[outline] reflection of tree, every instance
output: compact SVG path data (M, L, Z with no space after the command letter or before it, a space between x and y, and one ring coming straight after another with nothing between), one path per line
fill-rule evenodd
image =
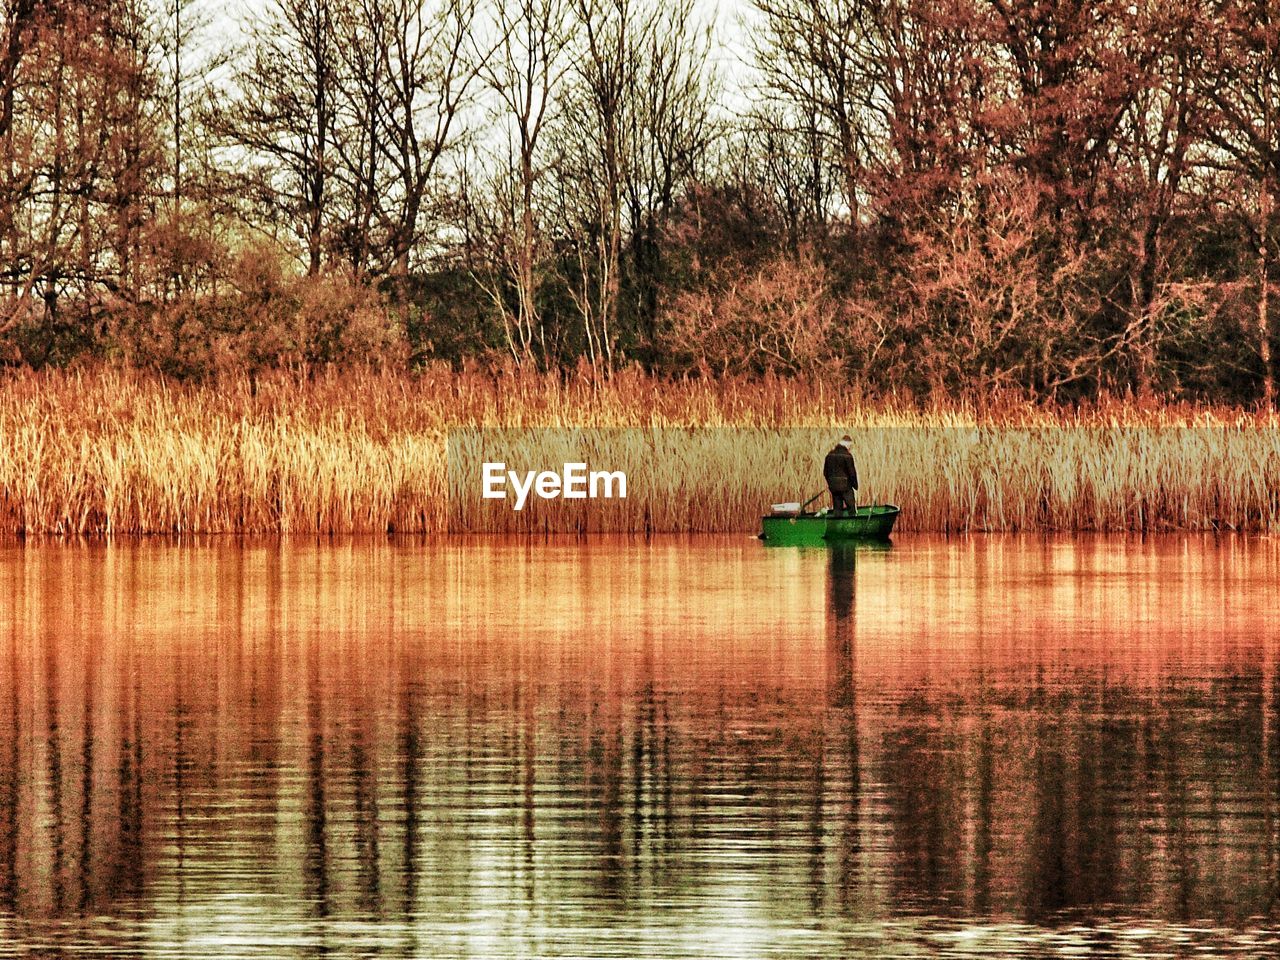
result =
M187 864L188 848L190 841L191 795L197 793L197 786L194 782L196 770L196 761L192 748L193 725L187 685L190 681L183 653L178 651L175 658L173 707L171 711L173 736L172 752L173 756L172 768L174 803L174 838L177 858L175 884L179 904L187 901Z
M535 790L538 777L539 758L536 733L535 694L536 685L531 677L522 670L521 675L522 686L528 688L520 690L521 761L522 805L522 844L524 856L523 868L525 872L524 894L527 904L532 907L536 898L535 844L537 800Z
M51 877L52 907L55 915L62 915L64 906L66 867L65 856L66 837L63 804L63 775L61 734L59 720L61 712L57 645L54 636L46 635L43 642L44 662L44 694L46 721L45 738L47 757L52 862Z
M903 904L941 911L961 901L964 888L963 813L967 785L957 737L951 732L956 720L944 707L921 695L900 705L901 716L882 736L882 774L887 792L887 813L893 832L893 861L883 866L891 872L897 899Z
M415 911L419 892L420 875L419 834L421 828L419 784L423 774L423 747L420 726L422 721L421 682L403 663L408 658L402 658L397 705L397 754L400 764L403 817L401 863L403 883L400 913L402 917L411 917ZM413 938L407 945L407 951L411 956L419 953L417 939Z
M1033 791L1031 817L1032 837L1026 893L1029 919L1034 920L1072 905L1076 897L1075 888L1079 876L1072 871L1068 848L1069 834L1073 826L1069 815L1079 798L1068 795L1074 786L1067 777L1064 737L1072 731L1050 710L1045 710L1036 718L1035 747L1031 770Z
M1134 770L1124 768L1126 757L1131 765L1135 762L1131 748L1136 727L1127 719L1135 713L1132 695L1112 688L1105 677L1097 681L1081 681L1081 694L1085 707L1079 723L1075 753L1077 792L1079 797L1078 826L1078 889L1073 898L1074 902L1102 905L1117 900L1116 882L1120 872L1118 854L1128 833L1127 818L1117 807L1116 798L1122 794Z
M594 878L607 898L620 895L625 880L624 859L624 823L626 816L623 794L624 772L624 750L621 709L611 698L603 698L593 706L587 756L587 785L597 809L598 844L596 852L598 867Z
M652 652L651 643L645 643L641 658L641 670L636 699L636 718L631 755L631 839L630 864L634 879L638 881L642 865L652 846L652 821L648 814L648 805L652 803L653 767L656 757L654 749L656 705L653 676Z
M94 732L95 710L94 692L97 684L96 656L94 651L86 644L82 654L83 683L80 767L80 781L81 801L79 815L80 854L77 867L80 894L77 906L78 912L82 915L87 913L91 900L92 853L93 803L95 782L94 777Z
M256 798L258 817L241 826L245 849L255 856L257 869L266 869L273 856L274 831L280 812L282 772L288 769L282 745L285 727L282 711L293 690L286 690L283 660L288 639L288 599L285 576L287 550L278 542L255 554L236 551L226 559L232 570L234 625L235 647L243 657L241 674L234 678L247 730L246 759L242 781L247 792Z
M362 913L375 918L382 914L382 897L380 873L379 832L380 823L377 796L377 779L370 759L369 732L366 728L370 721L367 715L362 713L356 720L352 735L350 763L353 792L353 806L352 813L356 844L357 884Z
M1262 775L1261 786L1266 802L1265 830L1268 838L1275 836L1280 827L1276 820L1280 815L1280 672L1273 663L1268 665L1266 681L1259 685L1268 692L1263 705L1262 734L1265 744L1261 762ZM1261 913L1270 916L1277 908L1277 901L1280 896L1280 843L1271 842L1266 845L1263 866L1256 873L1262 878L1265 892L1261 905Z
M840 735L848 781L847 794L840 798L843 811L837 869L837 887L841 902L847 906L852 904L858 876L861 851L861 765L854 666L856 625L856 547L848 543L829 547L827 567L827 713ZM816 854L823 829L821 796L826 792L825 777L818 777L815 786L814 816L811 824ZM819 861L815 855L811 869L812 901L819 897L819 885L825 883L825 876L818 868Z
M984 709L984 719L980 726L973 749L975 754L975 770L973 828L972 911L981 916L991 912L994 801L997 789L996 762L996 749L990 716Z
M1172 710L1156 729L1156 759L1161 776L1157 815L1164 825L1164 856L1167 862L1165 879L1175 916L1190 917L1193 911L1197 868L1192 827L1194 816L1194 803L1180 745L1188 739L1180 713Z
M18 657L18 630L16 620L11 628L7 648L7 680L5 722L0 724L0 742L3 746L2 774L0 778L0 910L11 915L17 913L20 884L18 857L19 803L19 785L23 776L19 744L21 732L19 701L21 672ZM18 610L17 597L11 596L8 601L10 610Z
M306 794L303 815L304 848L303 855L303 872L306 894L318 920L331 916L329 876L328 821L326 794L326 735L322 700L325 692L321 688L318 644L313 640L308 646L307 653L305 699L306 727L306 746L305 766Z
M141 673L136 648L131 649L120 677L120 702L124 715L118 718L120 736L116 774L117 813L117 838L116 859L110 874L108 893L112 898L135 897L141 892L144 860L143 834L144 812L142 783L143 779L143 697L141 685Z

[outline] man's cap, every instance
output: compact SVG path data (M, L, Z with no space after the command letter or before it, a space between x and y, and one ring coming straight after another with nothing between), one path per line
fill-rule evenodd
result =
M846 434L841 437L841 442L852 442L852 436Z

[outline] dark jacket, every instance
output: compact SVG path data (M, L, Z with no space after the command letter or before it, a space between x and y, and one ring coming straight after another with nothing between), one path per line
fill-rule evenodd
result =
M846 492L858 489L858 480L854 458L849 450L842 445L838 445L826 455L823 468L823 473L829 489L839 492Z

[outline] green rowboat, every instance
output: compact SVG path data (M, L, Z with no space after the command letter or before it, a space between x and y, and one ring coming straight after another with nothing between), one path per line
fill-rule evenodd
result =
M760 538L770 544L789 545L809 545L852 540L888 540L901 508L892 504L877 504L857 507L853 515L833 516L826 510L815 513L775 514L763 516Z

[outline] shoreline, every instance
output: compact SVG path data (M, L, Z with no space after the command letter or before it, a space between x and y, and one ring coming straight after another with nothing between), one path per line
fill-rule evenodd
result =
M0 534L0 550L52 547L91 550L102 548L213 549L230 546L242 549L271 548L366 548L416 549L429 547L507 549L523 549L527 547L580 549L624 544L662 548L714 541L747 547L764 546L777 554L831 552L833 545L787 544L767 545L757 534L744 531L702 532L498 533L286 533L137 533L102 535ZM1265 545L1280 539L1276 532L1168 529L1145 531L967 531L950 533L922 531L893 535L890 540L851 540L836 544L864 555L942 544L992 545L1007 542L1039 543L1044 546L1133 545L1180 542L1226 546Z

